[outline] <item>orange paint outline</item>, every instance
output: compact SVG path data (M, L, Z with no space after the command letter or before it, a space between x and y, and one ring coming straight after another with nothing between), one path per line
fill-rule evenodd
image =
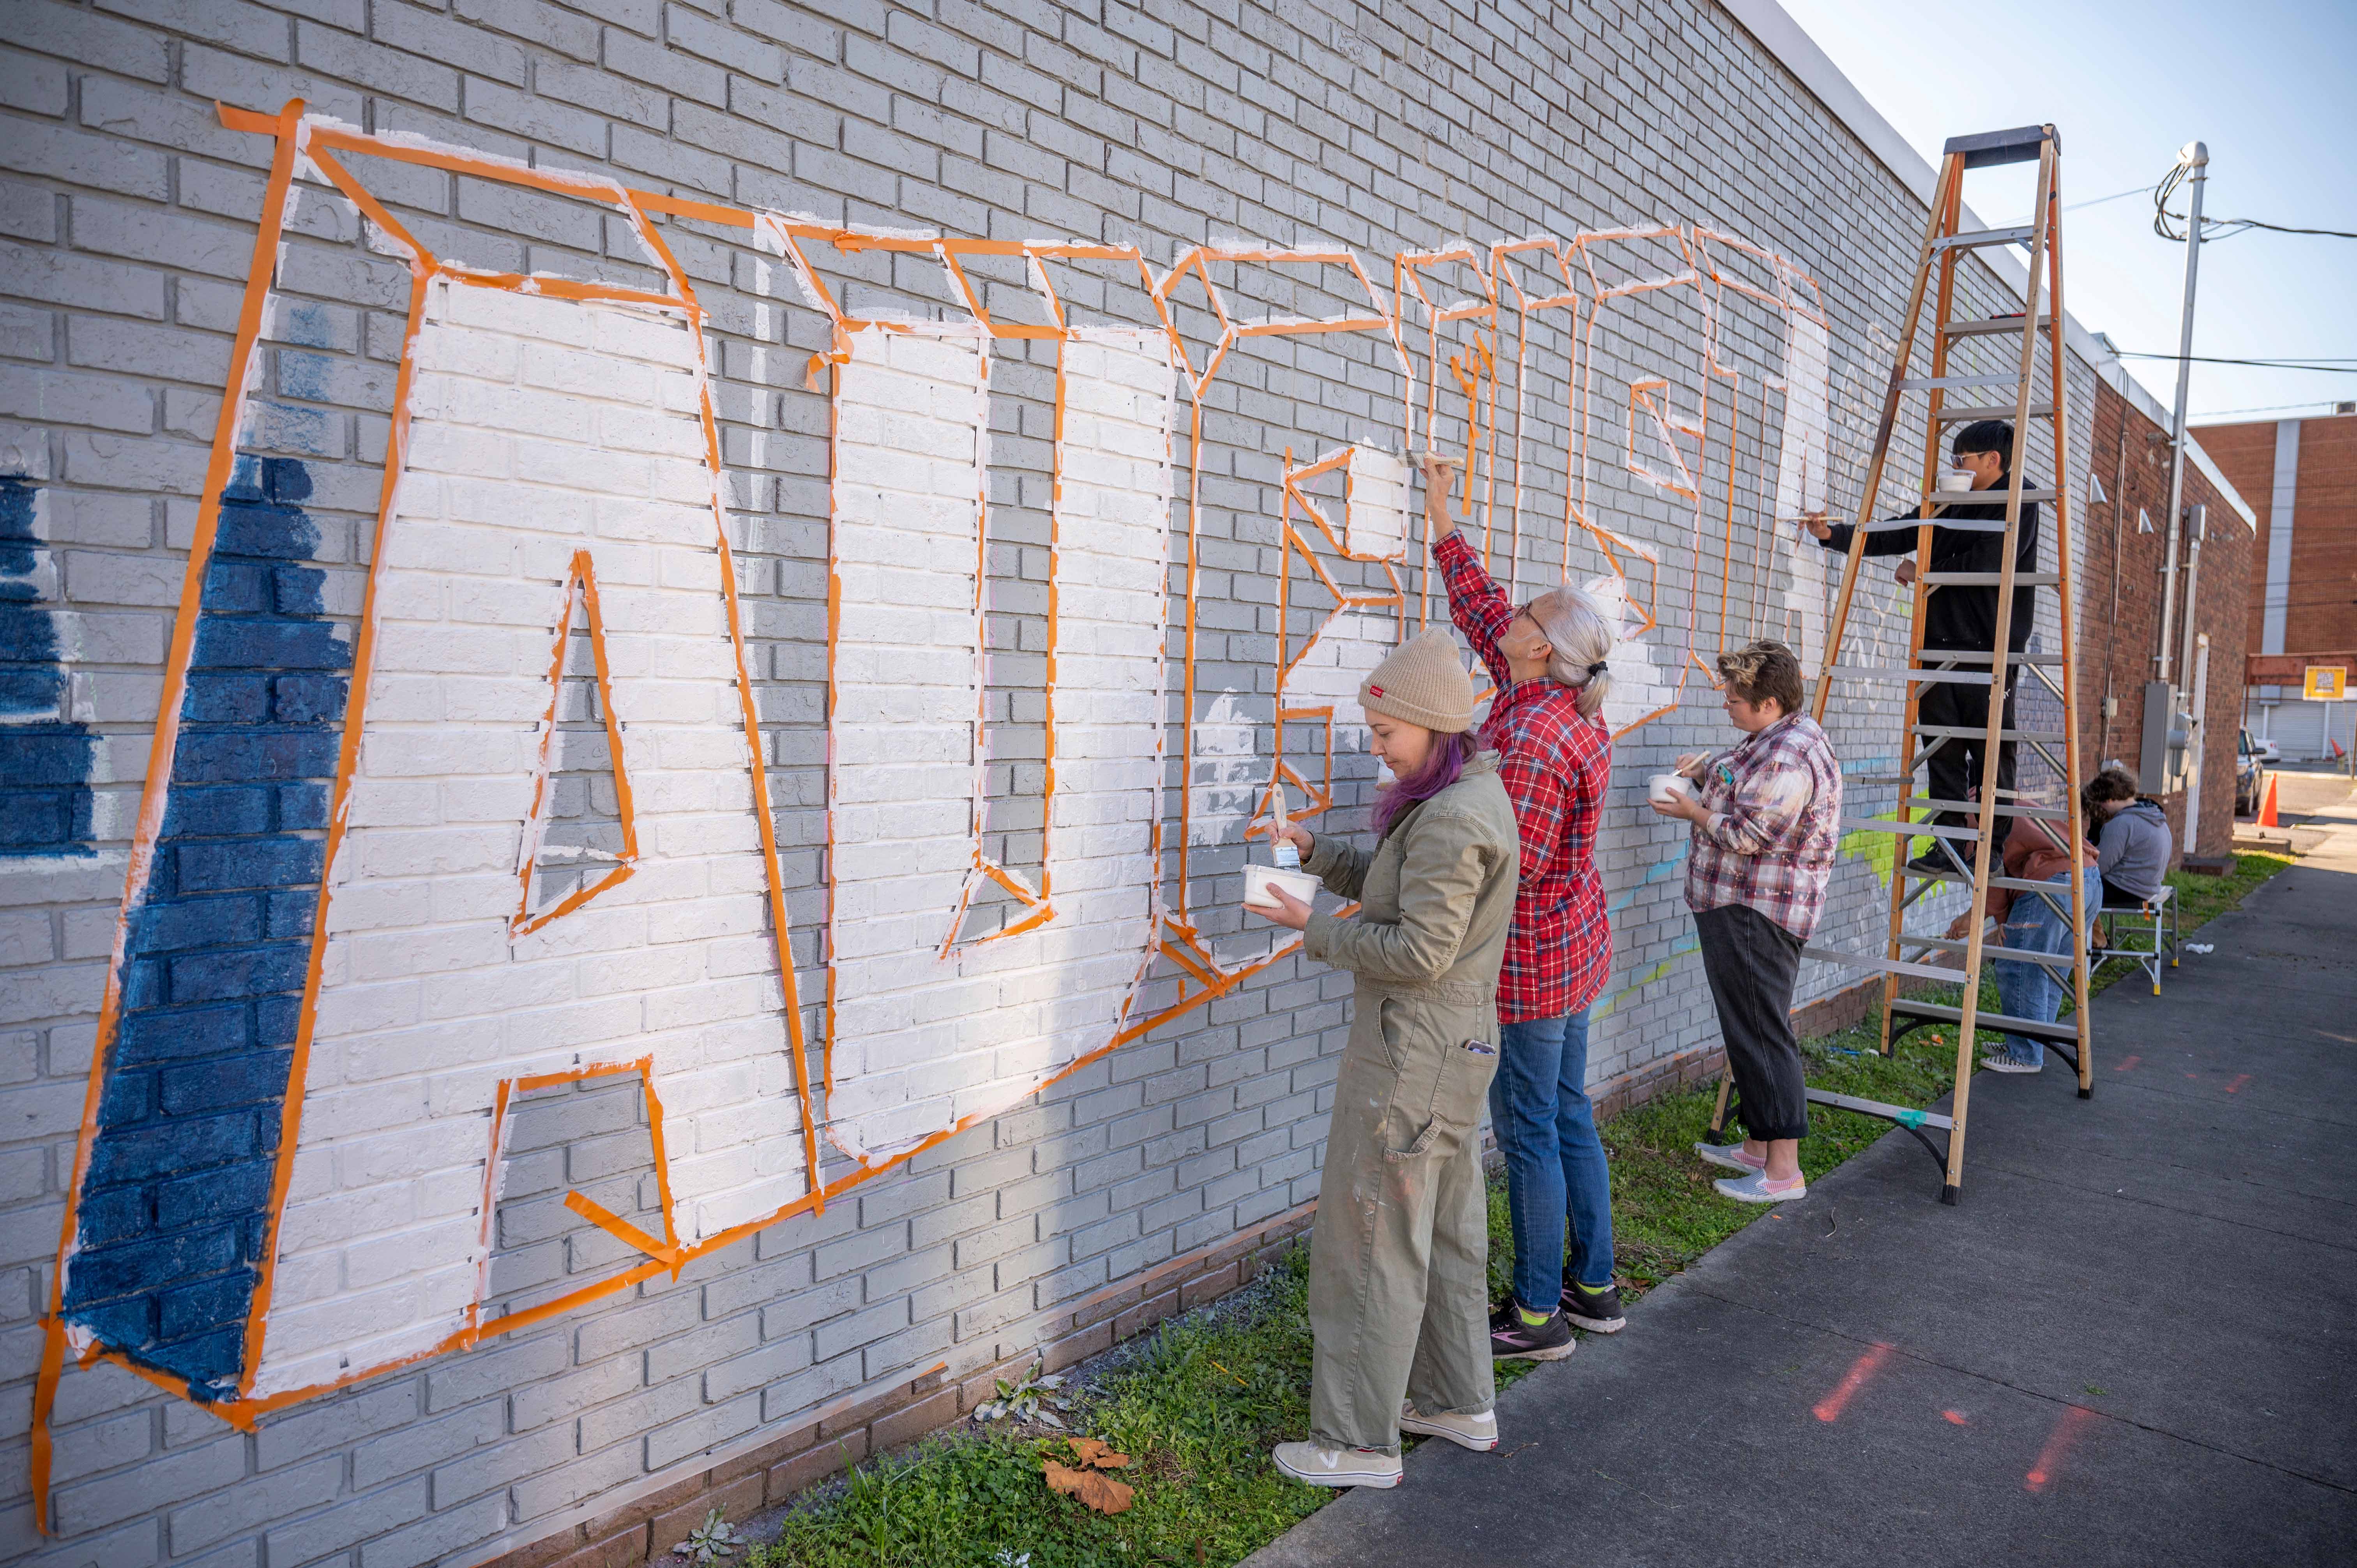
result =
M1271 779L1262 791L1256 815L1271 813L1277 790L1289 779L1310 802L1305 810L1286 814L1294 822L1313 818L1331 808L1335 748L1333 704L1288 708L1285 692L1291 675L1328 630L1350 609L1391 607L1404 630L1406 605L1396 565L1405 557L1406 541L1396 556L1357 553L1347 548L1351 446L1343 446L1299 468L1294 466L1291 447L1286 448L1281 487L1280 548L1275 692L1275 736ZM1312 551L1292 520L1297 506L1312 519L1335 554L1350 562L1381 564L1391 587L1388 593L1354 595L1344 592ZM1293 567L1296 553L1337 602L1334 608L1304 639L1290 660L1286 656ZM1314 785L1286 760L1283 732L1286 724L1321 720L1326 736L1322 780ZM1339 469L1344 476L1344 529L1340 535L1317 502L1302 487L1306 482ZM1273 833L1272 824L1247 826L1246 840Z
M551 664L549 705L544 720L535 768L533 803L521 844L519 908L510 923L511 940L531 933L580 908L603 892L632 875L639 855L633 808L619 716L614 707L604 628L591 555L585 548L574 553L562 596ZM548 802L549 769L576 603L584 608L604 727L608 740L623 844L618 864L596 882L585 885L537 917L532 913L532 882L546 827L544 808Z
M1427 322L1427 381L1425 413L1425 449L1435 452L1441 358L1437 329L1441 325L1468 320L1486 323L1495 331L1499 303L1497 285L1480 252L1463 241L1437 251L1394 254L1394 314L1396 320L1405 321L1405 295L1410 291L1424 307ZM1484 343L1477 327L1468 351L1478 368L1468 370L1465 356L1452 355L1448 363L1468 397L1468 442L1462 467L1465 486L1458 516L1470 517L1481 440L1480 388L1485 378L1490 391L1491 442L1488 499L1484 506L1483 563L1486 570L1490 554L1491 513L1494 510L1496 367L1494 351ZM1483 290L1480 298L1469 295L1445 305L1437 302L1425 287L1425 275L1452 263L1469 267ZM1432 544L1427 526L1420 578L1418 629L1429 624L1433 578Z

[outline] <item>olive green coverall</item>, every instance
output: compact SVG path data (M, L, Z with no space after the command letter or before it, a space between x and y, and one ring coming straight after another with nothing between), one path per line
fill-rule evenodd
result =
M1467 763L1459 780L1406 812L1372 852L1318 834L1306 865L1332 892L1361 902L1352 918L1315 912L1304 930L1307 956L1355 973L1354 1016L1340 1069L1313 1236L1308 1299L1314 1339L1311 1437L1328 1444L1397 1452L1403 1396L1426 1414L1486 1412L1494 1398L1487 1305L1487 1202L1480 1160L1479 1116L1499 1058L1495 993L1517 891L1521 843L1510 800L1497 776L1498 755L1482 751Z

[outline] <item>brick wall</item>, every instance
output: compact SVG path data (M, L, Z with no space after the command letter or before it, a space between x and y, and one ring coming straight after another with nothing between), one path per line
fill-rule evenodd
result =
M2090 464L2108 499L2086 508L2086 553L2081 586L2083 639L2078 662L2083 766L2090 770L2113 758L2140 768L2144 684L2156 677L2168 538L2169 430L2104 381L2096 394ZM2187 794L2177 790L2162 797L2179 854L2222 855L2232 852L2237 740L2244 694L2243 655L2254 562L2262 560L2253 532L2199 465L2188 463L2184 481L2184 504L2207 507L2207 526L2195 596L2196 631L2211 639L2200 832L2189 840L2183 818ZM2186 544L2180 539L2178 565L2178 610L2171 632L2172 678L2183 686L2191 677L2181 664ZM2107 696L2117 710L2105 714Z
M790 1012L822 1050L831 791L825 726L839 404L812 356L836 345L775 247L687 219L660 224L705 309L705 360L787 929L748 912L743 820L665 847L737 869L692 941L629 938L652 865L541 939L544 994L457 929L511 919L520 867L503 861L530 716L514 709L525 652L545 661L567 567L546 516L479 481L579 489L566 540L708 484L660 389L687 360L640 346L587 362L551 324L487 335L490 360L449 364L403 516L453 531L381 573L431 580L385 613L448 631L396 639L376 693L408 729L356 830L350 961L289 1214L315 1207L291 1253L272 1251L265 1171L288 1092L288 956L307 950L334 758L411 314L408 263L379 220L302 172L241 400L222 532L193 598L183 596L273 141L224 129L214 102L274 114L285 99L376 134L880 231L1135 244L1156 274L1210 239L1349 247L1388 308L1392 256L1469 239L1699 225L1712 263L1757 292L1678 282L1694 231L1597 242L1577 286L1622 292L1582 344L1583 446L1563 315L1508 317L1480 519L1500 573L1532 586L1608 575L1567 509L1660 556L1630 574L1662 625L1615 657L1628 697L1684 686L1667 715L1628 736L1599 845L1617 949L1591 1072L1609 1103L1692 1079L1717 1032L1680 900L1682 839L1642 807L1641 779L1724 725L1686 658L1764 629L1807 641L1826 576L1777 515L1856 504L1922 209L1905 184L1727 11L1688 0L1496 10L296 0L187 7L28 0L0 52L0 1542L37 1562L361 1564L624 1559L709 1489L741 1508L833 1463L838 1432L886 1444L956 1413L991 1369L1042 1346L1060 1362L1240 1279L1312 1196L1348 998L1344 979L1284 955L1199 1007L1028 1097L1061 1058L987 1058L976 1125L675 1271L566 1206L574 1191L651 1230L665 1165L718 1150L706 1199L798 1176L775 1035ZM1465 439L1462 402L1423 400L1471 347L1408 306L1401 349L1384 331L1240 340L1200 408L1200 462L1180 385L1167 519L1132 508L1153 413L1121 403L1096 431L1060 430L1058 384L1073 344L1001 338L989 349L980 843L1011 871L1043 868L1050 556L1087 515L1168 527L1169 580L1198 585L1191 663L1173 632L1160 695L1166 894L1177 848L1204 940L1228 962L1270 942L1233 909L1253 810L1275 753L1306 761L1309 726L1277 734L1280 480L1339 447L1370 502L1428 416L1437 440ZM55 1386L50 1544L31 1536L27 1412L171 631L196 639L148 891L127 932L124 1033L106 1064L69 1316L209 1393L244 1370L236 1328L270 1255L317 1373L433 1349L463 1274L493 1332L235 1425L116 1365L68 1366ZM629 223L592 204L376 156L350 159L383 215L436 255L662 293L666 278ZM524 1018L565 1011L566 1038L652 1055L658 992L764 1033L764 1066L716 1100L663 1099L640 1079L543 1082ZM922 253L827 250L815 263L845 311L949 320L939 263ZM1246 315L1318 317L1368 308L1342 269L1222 264L1227 303ZM614 773L665 771L626 731L601 772L587 695L574 849L596 849ZM1058 287L1090 327L1154 320L1119 269L1058 263ZM1851 846L1826 937L1852 947L1885 908L1871 842ZM1857 774L1888 771L1895 710L1849 693L1832 725ZM671 806L727 817L742 757L695 744ZM1886 576L1861 595L1858 662L1893 663L1904 601ZM1039 320L1021 265L975 261L975 288L1002 319ZM486 1085L519 1084L484 1213ZM854 1151L890 1151L916 1094L882 1101ZM1338 758L1334 818L1362 822L1364 758ZM1199 368L1215 335L1199 294L1173 306ZM497 573L466 531L531 524ZM2074 432L2085 450L2096 378L2068 368ZM1975 262L1961 312L2006 308ZM1347 563L1348 594L1380 586L1379 563Z

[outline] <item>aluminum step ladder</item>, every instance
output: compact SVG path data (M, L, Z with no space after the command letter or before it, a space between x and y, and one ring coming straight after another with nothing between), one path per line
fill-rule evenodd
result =
M1810 945L1803 953L1882 976L1882 1054L1914 1027L1953 1026L1959 1037L1952 1108L1947 1115L1810 1089L1810 1101L1887 1119L1920 1139L1943 1167L1943 1203L1956 1204L1961 1195L1969 1091L1980 1032L2009 1032L2045 1042L2076 1069L2079 1098L2092 1096L2092 1040L2088 1004L2088 898L2080 854L2072 852L2067 911L2050 885L2004 876L2000 846L2015 822L2028 820L2068 851L2083 843L2074 668L2068 435L2058 179L2059 139L2050 124L1953 138L1947 143L1812 704L1812 717L1822 723L1837 683L1903 684L1900 767L1894 776L1857 782L1898 786L1895 815L1844 819L1842 829L1895 835L1888 939L1878 954ZM1935 525L2004 536L1999 572L1916 573L1909 657L1904 667L1843 664L1840 656L1868 533L1915 527L1917 561L1929 566ZM1963 422L2009 419L2015 430L2003 520L1942 520L1955 493L1938 489L1943 435ZM1980 1011L1983 965L1994 958L2069 968L2076 1005L2072 1018L2051 1024ZM1959 259L1978 247L2027 244L2030 295L2021 314L1961 319L1953 315ZM1968 169L2037 161L2034 220L2016 229L1960 231L1963 179ZM1991 886L2049 900L2074 933L2069 954L2035 953L1989 943L1985 916ZM1928 393L1918 515L1911 520L1877 521L1873 516L1906 394ZM1926 613L1934 593L1967 587L1998 590L1993 649L1926 648ZM1915 771L1939 746L1977 738L1983 749L1977 802L1917 799ZM2063 605L2059 656L2008 650L2016 589L2052 587ZM1998 798L1998 743L2030 747L2066 784L2060 807ZM1985 730L1926 725L1918 716L1921 693L1936 683L1984 686L1991 693ZM1958 882L1969 886L1972 918L1967 940L1910 933L1907 914L1923 897ZM2065 720L2060 732L2004 726L2009 682L2025 669L2060 701ZM2017 338L2018 362L2000 371L1951 372L1950 348L1961 339ZM2023 507L2035 501L2051 506L2054 571L2040 572L2018 549ZM2033 486L2025 478L2032 421L2043 421L2051 435L2051 479ZM1960 984L1959 1006L1925 1003L1904 993L1910 982ZM1930 295L1930 375L1907 374ZM1915 806L1973 820L1970 828L1914 822ZM1910 864L1905 852L1913 839L1931 839L1932 867ZM1713 1134L1728 1121L1730 1080L1722 1079ZM1931 1144L1924 1128L1946 1133L1944 1151ZM1972 403L1947 402L1950 392L1975 393ZM1979 492L1975 504L1995 504L1995 492Z

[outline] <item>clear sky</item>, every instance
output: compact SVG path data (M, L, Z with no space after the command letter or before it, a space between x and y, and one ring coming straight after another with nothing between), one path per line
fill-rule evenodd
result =
M2155 235L2148 195L2188 140L2206 142L2211 159L2205 214L2357 231L2357 0L1975 0L1952 5L1872 0L1781 0L1786 10L1903 137L1934 165L1947 136L2051 121L2061 133L2064 207L2137 188L2139 193L2063 214L2064 304L2084 327L2107 333L2123 351L2177 352L2184 247ZM2193 354L2238 358L2357 358L2357 241L2249 231L2202 245ZM2316 404L2357 398L2357 361L2341 374L2195 363L2189 405L2195 418L2287 403L2288 414L2326 412ZM1992 226L2023 220L2032 202L2033 165L1970 174L1965 200ZM2167 408L2173 400L2176 365L2164 360L2129 360L2134 374Z

